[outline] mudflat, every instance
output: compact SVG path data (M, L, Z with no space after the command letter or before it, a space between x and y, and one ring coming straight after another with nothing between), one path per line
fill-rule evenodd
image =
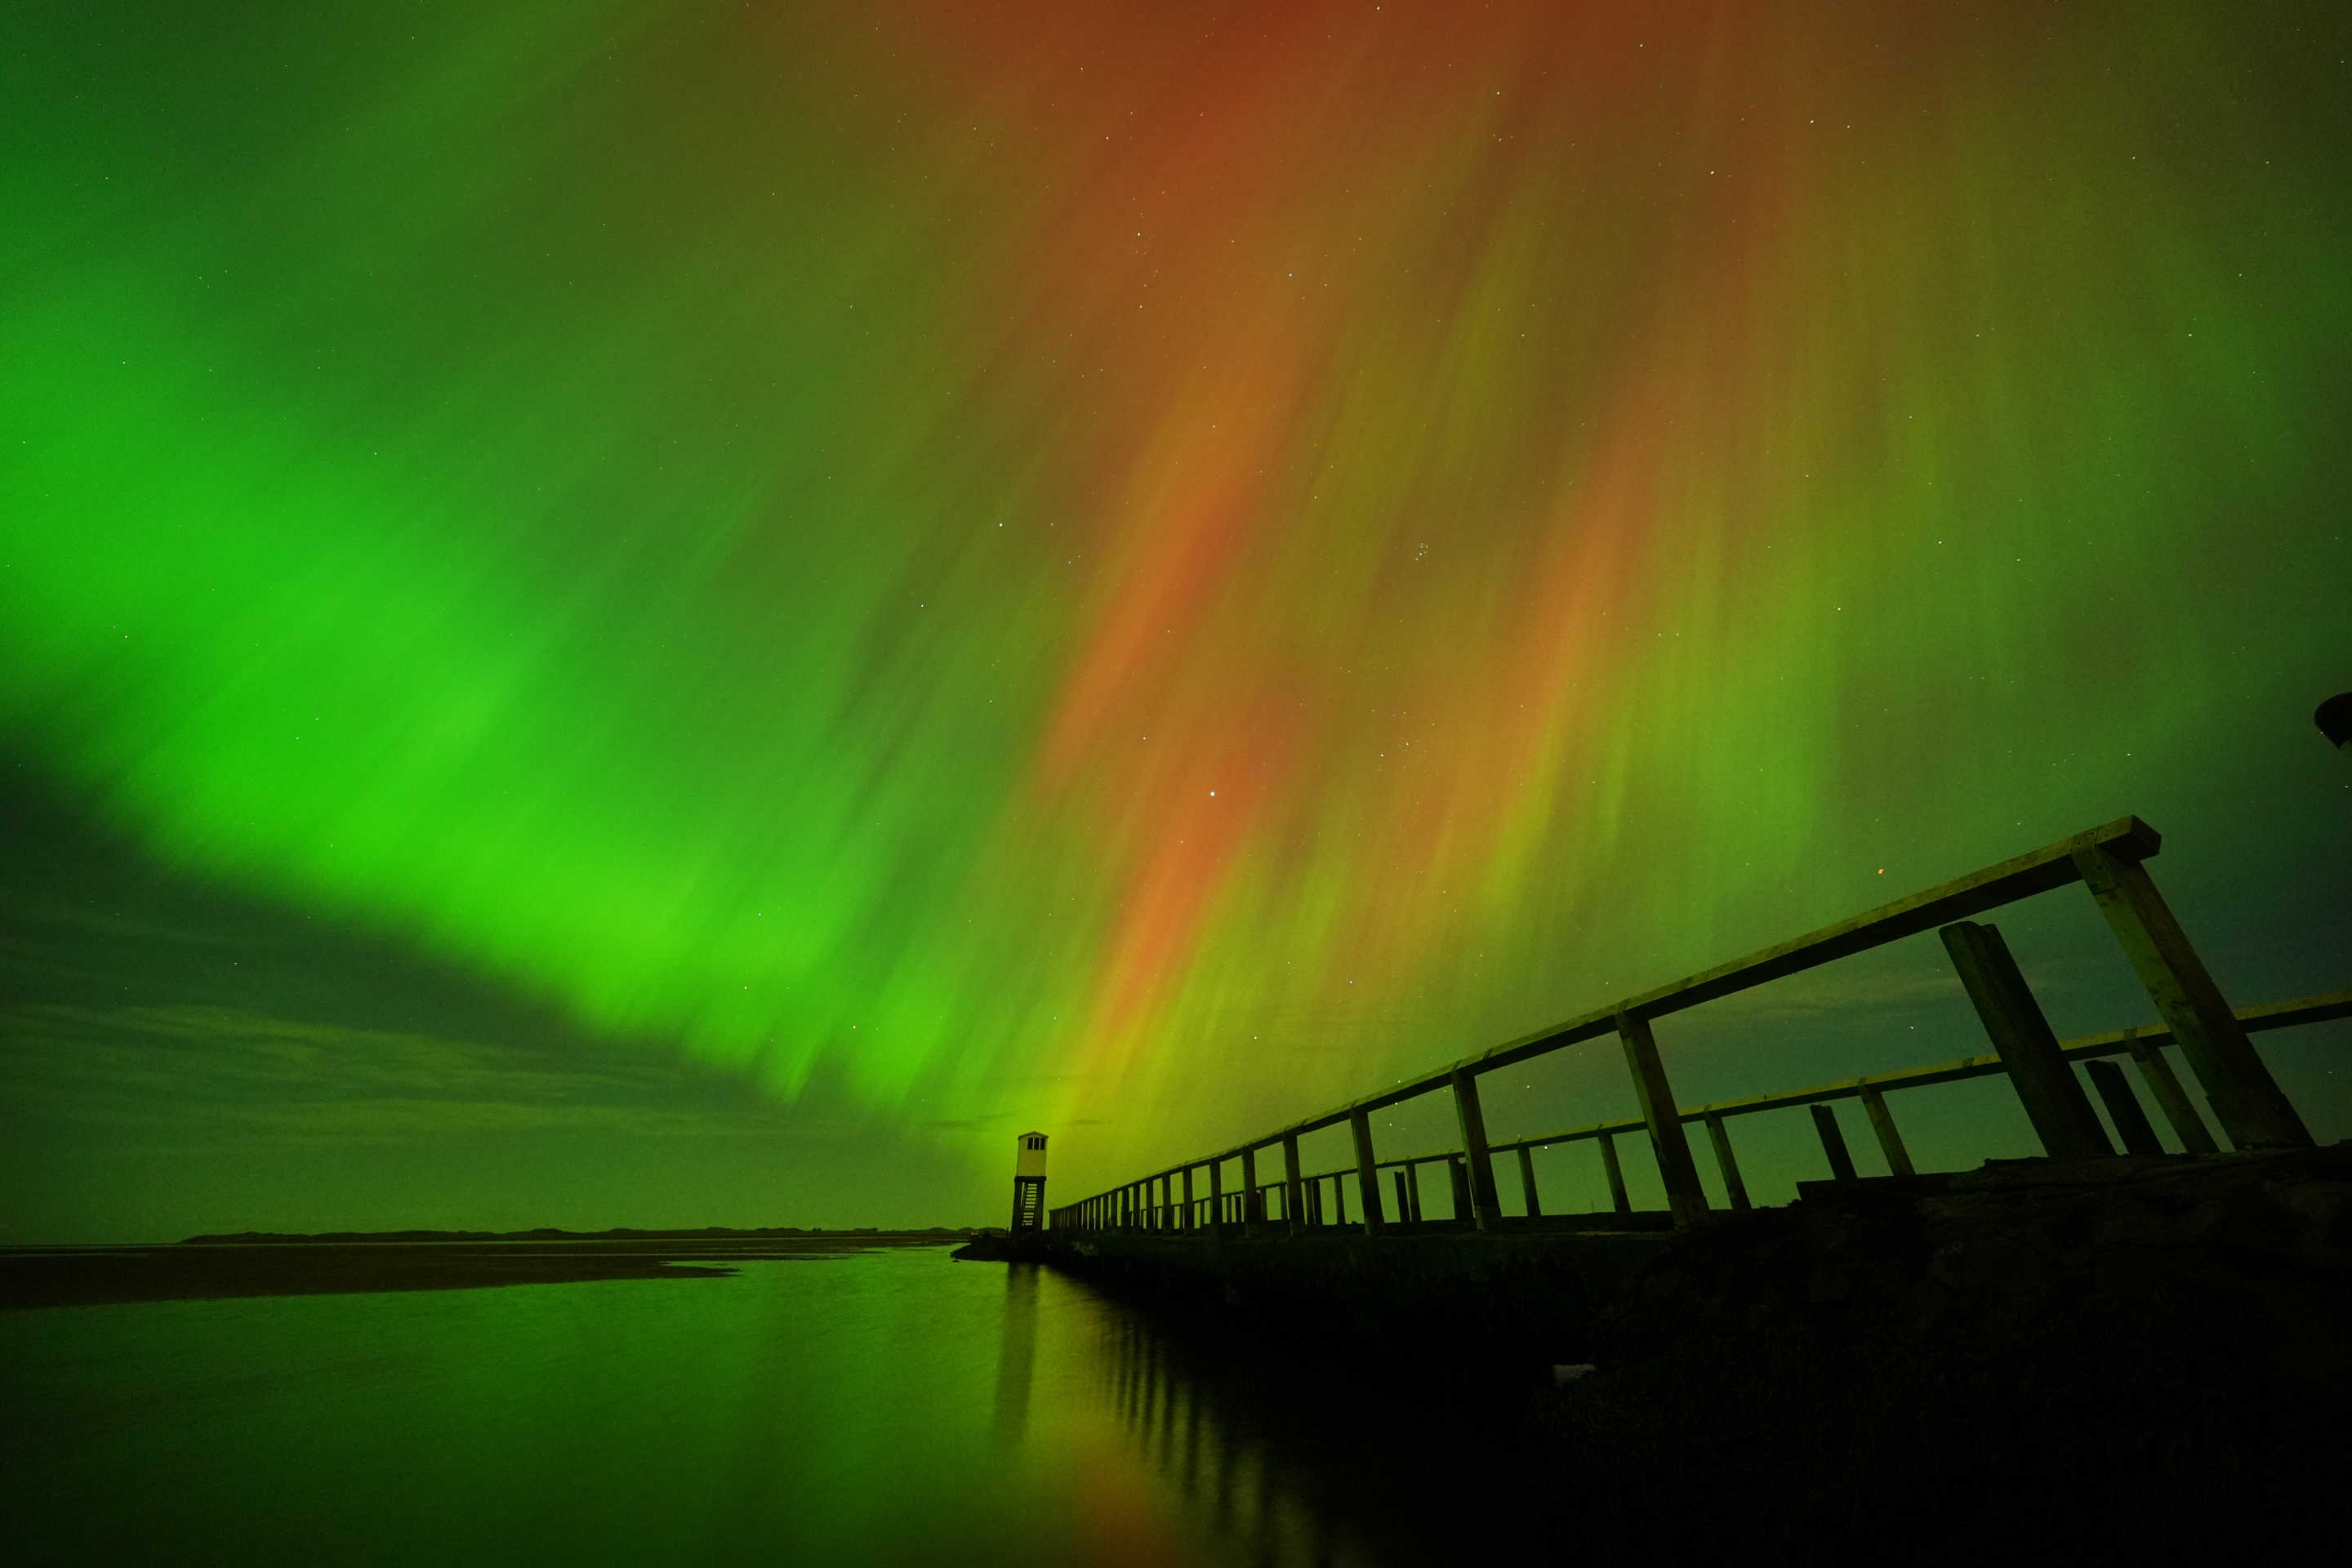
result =
M820 1261L881 1247L948 1246L966 1238L958 1231L620 1231L589 1234L541 1231L505 1234L407 1232L376 1235L204 1237L173 1243L137 1246L19 1247L0 1250L0 1310L181 1300L478 1288L610 1279L691 1279L728 1278L744 1261Z

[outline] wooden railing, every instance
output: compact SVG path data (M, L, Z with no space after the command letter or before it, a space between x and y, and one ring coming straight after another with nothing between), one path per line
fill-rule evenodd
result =
M1504 1226L1492 1164L1496 1153L1517 1152L1528 1219L1542 1215L1531 1156L1535 1149L1587 1140L1597 1142L1617 1215L1631 1215L1615 1137L1646 1131L1675 1225L1688 1225L1709 1209L1685 1128L1704 1125L1732 1207L1750 1206L1727 1129L1730 1117L1809 1105L1833 1173L1850 1177L1853 1164L1828 1102L1859 1099L1892 1172L1912 1174L1912 1163L1884 1097L1891 1091L2006 1073L2046 1150L2060 1156L2116 1153L2071 1064L2082 1060L2128 1153L2158 1152L2162 1147L2120 1070L2105 1058L2130 1055L2184 1151L2211 1153L2219 1146L2162 1052L2177 1045L2228 1139L2238 1148L2308 1146L2313 1139L2248 1039L2252 1032L2352 1016L2352 989L2235 1012L2228 1005L2146 871L2161 837L2137 817L2126 817L1804 936L1532 1033L1225 1151L1188 1162L1051 1211L1056 1231L1187 1230L1277 1223L1289 1230L1354 1224L1374 1236L1391 1227L1380 1173L1391 1172L1400 1224L1419 1222L1421 1169L1444 1164L1459 1215L1482 1230ZM1685 1109L1674 1100L1651 1022L1933 929L1937 931L1995 1050L1990 1054ZM2089 889L2156 1006L2161 1024L2058 1042L1997 931L1968 917L2078 882ZM1622 1046L1641 1115L1500 1143L1487 1140L1478 1076L1613 1032ZM1444 1089L1452 1094L1462 1144L1454 1150L1383 1160L1375 1152L1369 1113ZM1344 1123L1351 1130L1355 1162L1338 1170L1307 1173L1299 1169L1298 1139ZM1280 1177L1258 1180L1259 1152L1280 1152ZM1238 1161L1241 1181L1227 1191L1223 1171ZM1348 1177L1356 1188L1356 1218L1348 1216Z

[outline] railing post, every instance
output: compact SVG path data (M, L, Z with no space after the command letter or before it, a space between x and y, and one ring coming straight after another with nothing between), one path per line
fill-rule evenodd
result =
M2074 860L2158 1010L2168 1024L2230 1138L2240 1148L2312 1146L2314 1139L2261 1058L2142 864L2091 845L2074 850Z
M1224 1216L1222 1180L1223 1158L1210 1163L1210 1227L1213 1233L1221 1237L1223 1233Z
M1469 1173L1465 1161L1460 1155L1447 1159L1451 1190L1451 1197L1456 1220L1469 1215L1476 1225L1475 1206L1472 1199Z
M1332 1178L1332 1218L1335 1225L1343 1228L1349 1224L1345 1197L1346 1188L1344 1175L1335 1173Z
M1469 1213L1478 1230L1490 1230L1501 1214L1475 1076L1458 1069L1449 1076L1467 1164Z
M2217 1153L2218 1146L2163 1055L2161 1045L2141 1037L2136 1026L2125 1030L2126 1043L2158 1105L2187 1153Z
M1263 1219L1262 1198L1257 1184L1255 1147L1245 1147L1241 1152L1243 1184L1242 1223L1245 1228Z
M1304 1206L1297 1141L1296 1134L1286 1133L1282 1141L1285 1173L1285 1217L1289 1234L1296 1236L1302 1232L1305 1223Z
M1916 1175L1916 1170L1883 1094L1878 1089L1864 1084L1857 1093L1892 1173L1906 1177Z
M1527 1215L1528 1218L1539 1217L1541 1214L1539 1195L1529 1147L1522 1143L1517 1151Z
M1604 1131L1597 1135L1598 1142L1614 1212L1621 1215L1631 1214L1632 1208L1612 1133Z
M1996 928L1961 921L1942 928L1939 933L1974 1006L2047 1153L2057 1158L2114 1154L2113 1149L2070 1065L2062 1058L2054 1034Z
M2105 1108L2117 1137L2128 1155L2162 1154L2162 1147L2120 1068L2106 1060L2093 1060L2085 1063L2085 1070Z
M1647 1022L1620 1008L1615 1021L1676 1226L1686 1226L1706 1215L1709 1206L1699 1180L1675 1102Z
M1368 1236L1378 1236L1383 1227L1374 1144L1367 1113L1358 1109L1348 1113L1357 1162L1360 1195L1364 1230Z
M1859 1178L1832 1106L1817 1102L1808 1107L1834 1180L1841 1183L1852 1183Z
M1399 1224L1418 1223L1420 1216L1418 1211L1416 1186L1411 1176L1415 1168L1410 1163L1392 1171Z
M1197 1215L1194 1204L1193 1167L1188 1165L1183 1169L1181 1176L1182 1204L1182 1229L1189 1232L1196 1227Z
M1709 1113L1705 1119L1711 1143L1726 1189L1729 1206L1735 1210L1748 1210L1753 1207L1738 1167L1727 1125L1721 1115Z

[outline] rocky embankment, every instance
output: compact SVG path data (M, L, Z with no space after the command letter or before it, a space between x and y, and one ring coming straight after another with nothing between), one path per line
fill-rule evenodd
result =
M2270 1553L2336 1551L2352 1458L2352 1144L2213 1157L2001 1162L1948 1175L1806 1185L1790 1208L1722 1216L1677 1237L1622 1290L1594 1325L1595 1374L1538 1396L1529 1432L1553 1457L1559 1539L1591 1548L1596 1560L2008 1564L2256 1561Z

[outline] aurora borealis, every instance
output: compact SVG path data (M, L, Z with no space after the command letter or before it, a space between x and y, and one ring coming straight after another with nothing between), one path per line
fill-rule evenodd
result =
M0 239L0 715L13 771L94 846L506 997L556 1057L689 1064L782 1109L820 1106L923 1153L940 1205L1023 1125L1061 1130L1056 1176L1099 1184L2129 811L2168 834L2157 870L2235 998L2263 1000L2346 984L2349 780L2304 716L2352 679L2350 43L2336 7L2253 5L773 5L425 3L373 8L21 6L7 22ZM60 1038L142 1024L19 957L10 968L11 1114L48 1117ZM257 989L201 998L257 1026L418 1037L396 1006ZM2115 957L2090 928L2048 946L2050 1007L2131 1005L2076 968ZM14 926L99 930L68 874L26 886ZM2351 1109L2304 1102L2315 1131L2341 1137ZM44 1149L95 1138L60 1111Z

